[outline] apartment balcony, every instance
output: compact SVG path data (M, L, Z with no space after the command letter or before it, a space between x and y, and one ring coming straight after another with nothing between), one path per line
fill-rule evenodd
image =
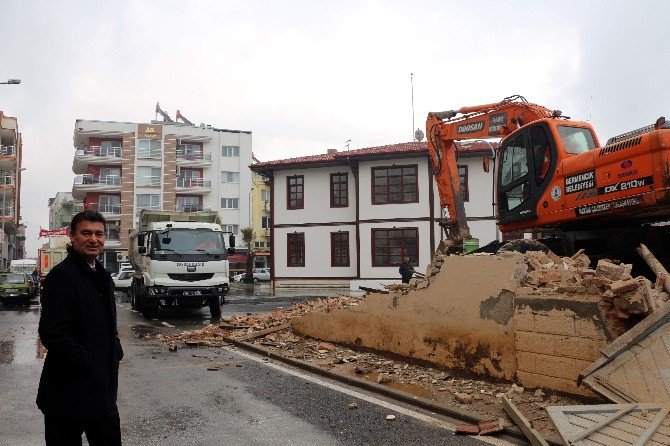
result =
M81 146L75 150L75 154L73 162L73 172L78 174L86 172L89 165L120 165L122 161L121 154L121 147Z
M182 146L178 146L176 153L176 158L177 166L184 167L208 167L212 165L213 161L212 154L210 153L205 153L201 151L193 151L184 149Z
M92 203L88 203L83 206L83 209L88 210L95 210L101 213L106 219L111 220L117 220L121 218L121 204L104 204Z
M108 226L105 232L105 247L109 248L113 248L120 247L120 227L112 227Z
M176 191L177 194L182 193L193 195L202 195L210 193L212 189L212 184L211 180L207 179L199 178L177 178Z
M3 218L5 223L12 223L14 220L15 216L14 201L5 203L4 210L2 205L0 203L0 214Z
M0 169L6 171L14 171L16 166L16 151L15 146L11 145L0 145Z
M15 179L13 175L5 175L0 177L0 195L4 194L5 198L13 198L15 191L16 186Z
M75 178L72 190L73 197L78 200L83 200L87 192L96 192L121 193L121 177L114 175L106 175L104 176L88 174L74 176Z
M211 211L211 207L207 206L197 205L177 205L176 207L176 211L183 212L198 212L207 211L207 212Z

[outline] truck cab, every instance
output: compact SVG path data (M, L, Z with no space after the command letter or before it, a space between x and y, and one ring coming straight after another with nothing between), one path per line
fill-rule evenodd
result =
M218 317L221 312L220 305L225 302L225 296L229 290L229 270L227 257L229 252L234 252L234 248L227 248L225 234L217 220L216 213L187 213L160 211L143 211L140 217L141 223L139 229L131 233L129 256L135 271L130 290L131 306L148 318L156 317L159 308L180 308L209 306L212 317ZM234 236L230 235L230 245L234 247Z

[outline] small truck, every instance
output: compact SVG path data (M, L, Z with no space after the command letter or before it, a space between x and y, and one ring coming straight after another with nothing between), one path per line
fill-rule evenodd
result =
M134 272L129 292L132 309L140 311L145 318L155 319L160 308L196 308L208 306L213 318L221 315L221 307L229 290L229 275L228 254L234 253L235 239L233 234L229 235L229 248L226 247L225 238L217 212L186 212L141 210L138 227L130 233L129 256Z

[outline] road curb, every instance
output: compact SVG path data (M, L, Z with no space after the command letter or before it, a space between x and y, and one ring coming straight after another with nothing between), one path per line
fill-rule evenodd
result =
M230 338L225 341L235 346L279 361L297 368L356 387L374 392L405 403L436 413L454 418L463 421L476 424L487 419L461 409L442 405L424 398L418 397L406 392L395 390L382 385L357 378L335 373L309 363L281 355L270 350L250 343ZM504 428L504 433L519 439L527 440L521 430L515 426ZM563 444L547 440L551 446L563 446Z

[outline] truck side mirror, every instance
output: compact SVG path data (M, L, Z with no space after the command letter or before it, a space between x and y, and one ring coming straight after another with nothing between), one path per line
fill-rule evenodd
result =
M139 246L138 249L138 253L142 255L145 255L146 253L146 247L144 246Z

